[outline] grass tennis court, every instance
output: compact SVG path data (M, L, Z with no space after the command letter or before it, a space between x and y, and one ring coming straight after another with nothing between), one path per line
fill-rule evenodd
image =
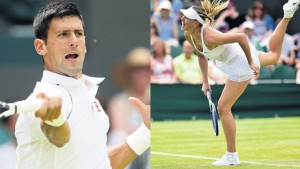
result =
M240 159L242 164L240 166L222 167L215 167L210 165L214 160L221 157L225 151L225 140L222 128L220 126L220 134L218 137L214 136L212 126L210 120L182 121L151 122L151 169L198 169L202 168L207 169L219 168L250 169L256 168L261 169L275 169L279 168L286 169L300 168L300 117L290 117L288 118L273 118L251 119L240 119L236 120L237 128L237 147Z

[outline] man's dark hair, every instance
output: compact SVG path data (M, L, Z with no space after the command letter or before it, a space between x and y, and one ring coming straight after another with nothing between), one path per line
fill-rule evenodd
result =
M35 17L33 23L33 27L35 35L36 38L44 40L47 44L47 37L51 21L55 18L62 18L66 16L78 16L81 20L84 25L83 21L82 16L78 8L74 3L65 1L57 1L55 2L51 2L42 7Z

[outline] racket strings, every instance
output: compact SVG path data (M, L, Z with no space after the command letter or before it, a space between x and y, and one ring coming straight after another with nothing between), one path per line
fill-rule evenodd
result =
M7 103L3 102L0 101L0 108L3 109L8 109L6 110L10 109L10 107Z
M7 117L7 111L11 109L12 108L8 103L2 102L0 100L0 121ZM16 111L17 106L16 105L14 107L16 113Z

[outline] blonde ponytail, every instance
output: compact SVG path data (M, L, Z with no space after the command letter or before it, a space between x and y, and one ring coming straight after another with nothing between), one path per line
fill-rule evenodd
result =
M202 10L201 7L199 8L196 7L194 8L201 17L206 18L209 20L209 24L211 25L213 24L215 15L217 15L217 14L228 6L230 0L226 0L224 3L224 0L201 0Z

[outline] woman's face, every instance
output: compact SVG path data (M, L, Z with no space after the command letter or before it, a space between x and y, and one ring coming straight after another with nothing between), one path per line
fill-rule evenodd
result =
M157 32L156 27L155 25L151 23L150 28L150 35L155 36L156 36Z
M164 55L165 45L164 47L164 42L162 41L156 41L153 46L153 48L156 54L159 55Z
M181 29L185 31L189 31L194 27L195 21L195 20L188 19L188 18L183 15L181 18L181 22L182 24Z
M263 6L256 6L253 8L255 17L262 17L263 13L264 14L263 10Z

